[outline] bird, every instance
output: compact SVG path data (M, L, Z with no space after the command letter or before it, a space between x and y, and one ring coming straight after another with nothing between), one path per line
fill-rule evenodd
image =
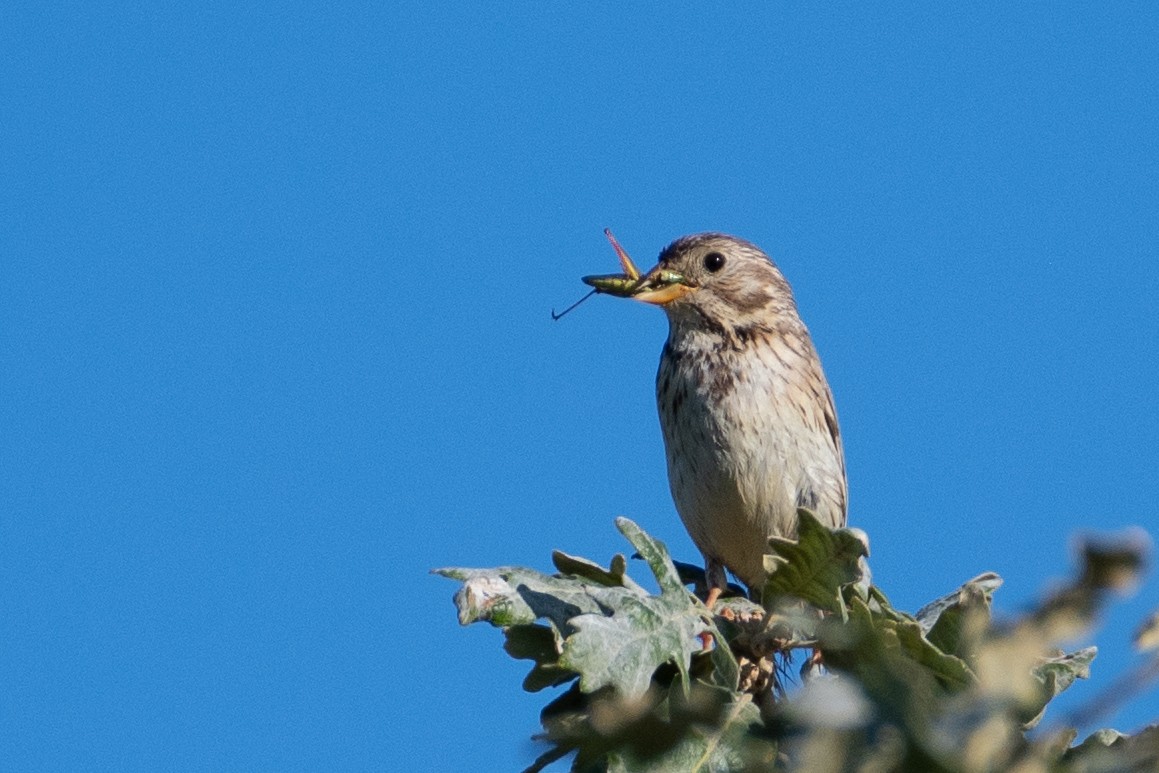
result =
M669 486L677 512L704 559L708 590L705 603L711 609L729 584L726 569L742 581L755 598L766 577L763 556L769 552L769 537L796 537L799 507L814 512L822 524L835 528L844 527L847 519L847 482L843 447L833 397L808 330L801 319L791 287L773 260L754 243L722 233L699 233L678 238L662 250L655 267L641 276L608 231L631 283L622 277L614 294L657 306L668 316L669 332L662 350L656 380L656 400L666 455Z

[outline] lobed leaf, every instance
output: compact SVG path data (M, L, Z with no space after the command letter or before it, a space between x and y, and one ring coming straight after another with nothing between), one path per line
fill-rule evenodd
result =
M753 733L754 727L760 727L760 712L748 696L731 696L720 716L710 723L705 722L689 723L668 748L662 749L626 745L608 755L608 770L629 773L669 773L673 771L687 771L691 773L753 769L764 769L775 760L777 746Z
M765 556L765 567L768 577L761 589L762 604L771 611L786 597L802 600L822 610L845 615L845 606L839 588L862 579L860 560L868 554L867 546L852 529L831 529L821 524L809 510L802 508L798 510L799 521L797 539L770 537L770 554Z
M504 630L505 640L504 649L512 658L532 660L536 663L523 682L523 689L529 692L536 692L545 688L560 685L575 679L578 675L559 664L560 648L559 638L556 630L548 626L535 624L510 626Z
M687 681L688 665L692 655L703 648L698 635L708 630L699 608L686 601L682 604L663 596L623 598L610 615L584 614L570 620L575 632L564 640L559 664L580 674L580 688L586 692L593 692L609 685L628 698L640 697L648 689L653 673L660 666L671 661Z
M999 575L988 571L963 584L959 589L924 606L914 616L929 641L944 652L968 659L979 638L989 624L992 595L1003 582Z
M584 558L572 556L556 549L552 554L553 563L559 572L564 575L570 575L591 581L601 585L627 587L638 590L643 590L626 574L627 566L626 558L621 554L617 554L612 558L609 569L605 569L597 563Z
M456 568L436 569L433 573L463 581L463 585L454 597L462 625L483 621L498 627L533 623L540 618L550 620L562 631L566 631L572 618L585 613L599 613L617 605L622 597L647 595L642 589L593 585L573 578L559 578L521 567L502 567L494 569L470 569Z
M636 549L640 556L647 562L657 581L662 594L677 594L687 597L687 592L664 543L653 538L632 521L624 517L618 517L615 522L618 529Z
M1023 715L1032 717L1024 723L1028 729L1035 727L1041 720L1050 701L1072 685L1076 679L1085 679L1089 677L1091 663L1097 655L1097 647L1091 646L1068 654L1060 652L1054 655L1045 657L1030 672L1040 685L1037 699L1023 707Z

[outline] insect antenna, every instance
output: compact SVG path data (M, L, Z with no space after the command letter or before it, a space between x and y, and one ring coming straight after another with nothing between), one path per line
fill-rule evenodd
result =
M552 320L557 321L577 307L597 292L595 289L593 289L561 312L557 314L553 308L551 312Z

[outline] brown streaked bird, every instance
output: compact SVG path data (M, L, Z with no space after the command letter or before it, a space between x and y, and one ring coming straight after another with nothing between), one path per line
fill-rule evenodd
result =
M665 444L671 493L682 520L706 561L710 608L727 585L726 567L757 593L766 575L763 564L769 536L795 536L798 506L813 510L822 523L838 528L846 523L847 487L843 450L832 395L806 326L801 321L790 286L772 260L759 248L745 240L718 233L702 233L677 239L661 252L657 265L627 292L615 293L662 307L669 321L669 335L662 352L656 383L658 410ZM616 244L629 276L635 269Z

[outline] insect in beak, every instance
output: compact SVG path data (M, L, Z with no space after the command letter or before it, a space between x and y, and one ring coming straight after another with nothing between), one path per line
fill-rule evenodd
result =
M592 295L598 293L633 299L656 305L663 305L688 293L695 287L680 273L657 266L645 275L641 275L639 269L615 238L609 228L603 231L616 252L623 274L594 275L582 277L582 281L593 288L591 292L560 313L551 312L553 320L558 320Z
M617 275L600 275L584 277L583 281L593 287L598 292L660 305L667 303L689 292L693 287L682 274L668 269L662 269L658 266L642 276L632 260L619 244L609 229L605 229L605 234L616 251L624 273Z

